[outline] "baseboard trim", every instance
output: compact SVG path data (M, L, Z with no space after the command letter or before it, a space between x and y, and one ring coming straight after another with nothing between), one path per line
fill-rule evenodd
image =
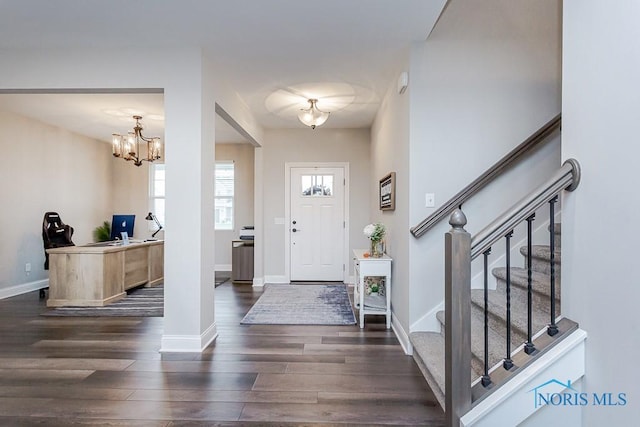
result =
M215 271L221 271L228 272L232 271L232 265L230 264L216 264L214 268L215 268Z
M422 331L436 332L440 332L441 329L440 324L436 316L437 312L444 310L444 301L442 301L410 326L410 332Z
M263 287L264 285L264 279L262 278L258 278L254 277L252 284L253 287Z
M49 285L49 279L43 279L35 281L21 284L2 289L0 289L0 300L20 295L31 292L48 287Z
M271 275L269 276L265 275L264 279L264 283L277 284L286 284L290 283L286 276L282 275Z
M160 353L169 353L173 352L180 353L200 353L216 339L218 335L216 323L215 322L200 335L162 335Z
M408 335L402 326L397 319L394 313L392 313L392 319L391 326L402 347L405 354L408 355L412 355L412 345Z

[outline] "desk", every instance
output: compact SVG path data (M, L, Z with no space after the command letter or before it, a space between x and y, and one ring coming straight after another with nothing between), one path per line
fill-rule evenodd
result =
M369 252L369 250L361 249L355 249L353 258L355 275L354 298L354 304L359 310L359 322L360 328L364 328L364 319L367 314L386 315L386 327L388 330L391 326L391 267L392 259L386 254L379 258L365 257L364 254ZM365 277L384 277L385 281L385 296L374 296L366 294L365 285Z
M49 298L46 305L50 307L73 306L103 306L123 298L127 289L144 284L151 286L163 281L164 241L148 241L125 245L108 242L83 246L76 246L48 249L50 263L49 286Z

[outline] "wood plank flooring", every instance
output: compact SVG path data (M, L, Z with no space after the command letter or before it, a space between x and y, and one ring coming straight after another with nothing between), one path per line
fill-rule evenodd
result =
M162 354L158 352L163 325L163 318L71 318L39 316L48 309L35 292L0 301L0 426L69 426L85 425L138 426L376 426L386 425L439 426L444 424L444 415L413 360L404 354L392 331L386 331L383 317L368 317L364 331L355 326L312 326L240 325L240 321L263 291L228 282L216 288L216 321L220 337L201 354Z

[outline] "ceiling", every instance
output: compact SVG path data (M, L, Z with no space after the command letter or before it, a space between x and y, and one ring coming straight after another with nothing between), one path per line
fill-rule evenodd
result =
M222 76L247 104L259 123L266 128L304 128L297 118L298 109L306 107L306 98L318 97L318 107L333 112L323 128L361 128L370 126L386 89L398 76L412 42L426 39L447 0L322 0L315 1L283 0L183 0L178 1L132 0L16 0L0 2L0 49L63 48L112 48L201 47L214 62ZM1 94L0 108L8 109L100 139L108 139L113 132L125 132L134 123L130 117L117 117L115 111L139 110L146 115L164 115L162 95L100 94ZM233 142L243 138L219 120L216 141ZM145 133L151 136L163 134L163 121L144 118Z

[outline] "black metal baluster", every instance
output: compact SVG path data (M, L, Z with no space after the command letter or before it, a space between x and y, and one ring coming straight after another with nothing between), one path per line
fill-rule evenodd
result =
M511 287L510 255L510 240L513 234L513 230L505 235L506 243L506 357L503 362L504 369L508 370L512 369L514 365L511 359Z
M550 224L549 228L550 232L550 302L551 319L547 329L548 336L555 336L558 332L558 328L555 322L556 317L555 308L555 219L554 221L555 213L555 204L558 200L558 196L556 196L549 201L550 207Z
M527 218L527 294L527 342L525 343L524 350L526 354L531 355L535 353L536 349L532 341L532 229L533 225L532 224L535 218L535 214L533 214Z
M491 247L483 253L484 257L484 374L482 377L481 382L484 387L488 387L492 382L489 375L489 352L488 345L489 347L488 338L488 257L491 252Z

